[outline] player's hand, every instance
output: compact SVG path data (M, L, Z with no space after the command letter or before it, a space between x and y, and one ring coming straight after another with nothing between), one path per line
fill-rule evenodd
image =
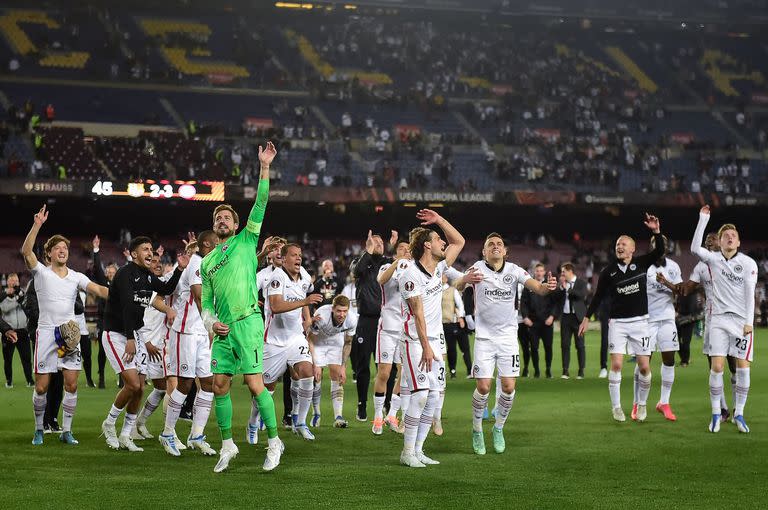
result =
M665 277L662 272L657 272L656 275L656 281L663 284L667 281Z
M563 290L566 290L567 288L567 282L566 277L565 275L561 273L559 277L559 288Z
M97 235L93 238L92 243L92 250L95 251L100 249L100 239L98 235Z
M136 353L136 343L135 339L128 339L126 342L125 350L122 357L124 362L129 363L133 360Z
M372 230L368 230L367 238L365 244L365 251L372 255L374 250L374 242Z
M228 334L230 330L229 326L221 322L215 322L212 328L215 334L220 337L225 337L223 336L229 335Z
M5 336L9 342L14 344L18 341L18 337L16 331L12 329L9 330L5 332Z
M305 306L316 305L322 302L323 301L323 297L319 294L314 293L309 295L305 298L304 303Z
M529 327L533 326L533 322L531 319L526 317L523 321L524 324Z
M547 326L551 326L554 322L554 316L550 315L545 321L545 325Z
M347 377L346 372L346 365L342 365L341 370L339 376L339 384L344 385L346 381Z
M321 382L322 378L322 368L317 366L318 365L313 365L314 367L314 379L317 383Z
M700 214L706 215L710 215L710 206L708 205L704 205L700 210Z
M478 269L474 267L470 267L465 273L462 279L462 283L468 285L476 284L483 281L483 275Z
M390 238L389 243L390 246L394 247L399 237L398 232L395 230L391 230L391 234Z
M432 362L441 360L433 351L430 345L427 345L426 349L423 350L422 356L418 366L422 370L428 372L432 370Z
M417 212L416 216L421 222L421 226L426 226L434 224L441 220L442 218L438 213L433 210L429 209L422 209Z
M260 163L262 167L269 168L269 167L276 156L277 152L275 147L271 141L268 141L265 149L259 144L258 151L258 156Z
M655 234L660 233L660 223L659 219L655 216L648 214L650 213L645 213L645 217L644 224Z
M156 362L162 362L162 351L150 342L146 342L145 344L150 360Z
M166 317L168 325L171 326L175 320L177 313L175 309L171 308L170 307L166 313Z
M131 256L130 251L126 248L125 247L122 253L126 260L131 260L132 257Z
M466 325L465 321L463 317L459 317L458 320L458 324L461 329L464 329Z
M753 333L753 326L751 325L744 325L743 329L743 333L745 336Z
M558 282L557 278L554 277L551 272L547 273L546 287L550 292L555 291L557 288Z
M186 239L182 239L182 243L184 244L185 249L187 248L190 243L196 242L196 236L194 232L187 232L187 237Z
M38 213L35 214L33 220L35 226L40 227L47 221L48 216L48 212L46 209L47 206L44 204Z
M577 336L583 336L587 330L589 323L589 318L585 317L580 324Z
M185 253L186 254L180 254L177 256L177 260L178 266L182 270L186 268L189 262L190 258L190 256Z

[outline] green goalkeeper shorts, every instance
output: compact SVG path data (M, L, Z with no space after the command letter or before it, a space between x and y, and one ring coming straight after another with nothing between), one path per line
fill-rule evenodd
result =
M264 326L262 316L258 313L254 313L230 325L230 330L228 335L224 337L216 336L213 341L211 355L211 373L232 375L243 374L255 374L263 372L262 363L263 358Z

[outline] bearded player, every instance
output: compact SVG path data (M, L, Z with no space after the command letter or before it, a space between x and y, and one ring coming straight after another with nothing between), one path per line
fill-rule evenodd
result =
M242 374L252 396L256 400L268 432L269 442L263 469L269 472L278 466L284 446L278 435L273 399L264 386L262 375L264 325L259 307L256 275L258 270L257 253L258 241L269 195L269 168L277 153L273 144L269 141L265 150L259 145L260 176L256 201L251 211L245 228L235 235L240 218L230 205L222 204L213 211L214 229L220 244L201 262L201 316L208 333L214 336L211 355L211 370L214 376L213 385L217 422L223 439L219 460L213 472L223 472L239 451L232 438L232 403L230 393L233 375Z

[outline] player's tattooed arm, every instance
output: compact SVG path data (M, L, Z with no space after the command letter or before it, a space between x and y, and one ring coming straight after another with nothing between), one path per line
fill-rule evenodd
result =
M48 212L45 204L33 217L33 224L23 243L21 250L25 263L26 267L31 270L37 265L38 261L34 253L34 248L37 235L42 226L48 218Z

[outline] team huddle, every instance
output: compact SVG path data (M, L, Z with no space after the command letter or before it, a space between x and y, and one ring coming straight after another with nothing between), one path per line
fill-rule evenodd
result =
M233 438L231 387L234 376L242 375L251 395L251 412L245 434L247 444L258 444L260 431L267 430L267 454L262 468L268 472L279 466L285 447L279 436L273 394L279 381L290 385L291 429L308 442L316 439L310 428L319 425L322 372L328 367L335 428L347 428L343 410L346 369L358 320L348 296L340 295L324 306L303 263L301 246L273 236L259 243L269 195L269 168L277 153L271 142L258 150L261 166L256 201L241 231L238 213L229 205L218 205L213 214L213 228L194 236L171 271L165 274L149 237L135 237L129 245L131 261L117 271L108 288L67 267L69 240L57 234L44 243L45 263L39 262L33 250L37 236L48 215L45 205L37 214L21 250L37 289L40 317L35 339L34 446L43 444L43 419L50 376L61 369L65 386L62 443L77 445L71 428L77 405L77 380L81 366L78 329L73 310L79 290L107 300L101 341L109 362L123 383L100 428L109 448L141 452L135 441L153 438L145 423L160 406L166 406L164 427L158 438L164 450L173 457L188 449L215 456L204 431L213 407L222 441L214 472L224 471L239 452ZM471 397L473 451L480 456L487 453L482 425L493 381L497 381L492 440L495 453L505 452L504 427L513 405L520 368L518 337L518 294L523 287L541 296L566 289L551 273L538 280L508 259L504 237L494 232L485 238L481 259L463 273L452 268L464 247L466 239L440 214L425 208L416 214L421 225L411 230L407 239L394 239L394 256L377 270L382 299L376 339L373 434L381 435L385 427L404 435L400 463L415 469L440 463L425 454L424 445L430 431L442 435L441 417L446 388L443 292L450 286L460 292L471 285L475 302L474 391ZM753 352L754 293L758 274L755 261L738 251L740 242L736 227L727 223L702 246L710 208L703 207L690 249L701 260L686 282L678 265L665 256L667 243L657 217L646 215L645 224L653 234L650 254L635 256L635 240L623 234L615 244L615 260L603 269L578 335L582 335L603 299L610 297L609 349L611 361L608 383L613 419L626 421L620 401L621 371L625 354L636 357L632 419L645 422L652 378L650 360L655 351L662 353L661 394L656 408L667 420L677 420L669 402L675 374L674 355L679 350L673 298L703 287L706 297L704 353L710 358L709 392L712 408L708 429L716 433L731 414L724 395L723 374L726 360L734 373L732 418L740 432L750 432L744 417ZM183 404L195 386L191 432L184 442L175 433ZM385 391L394 366L398 374L389 408L384 415ZM369 232L366 250L383 252L383 240ZM152 391L142 403L147 378L152 382ZM116 423L122 413L124 417L119 434Z

